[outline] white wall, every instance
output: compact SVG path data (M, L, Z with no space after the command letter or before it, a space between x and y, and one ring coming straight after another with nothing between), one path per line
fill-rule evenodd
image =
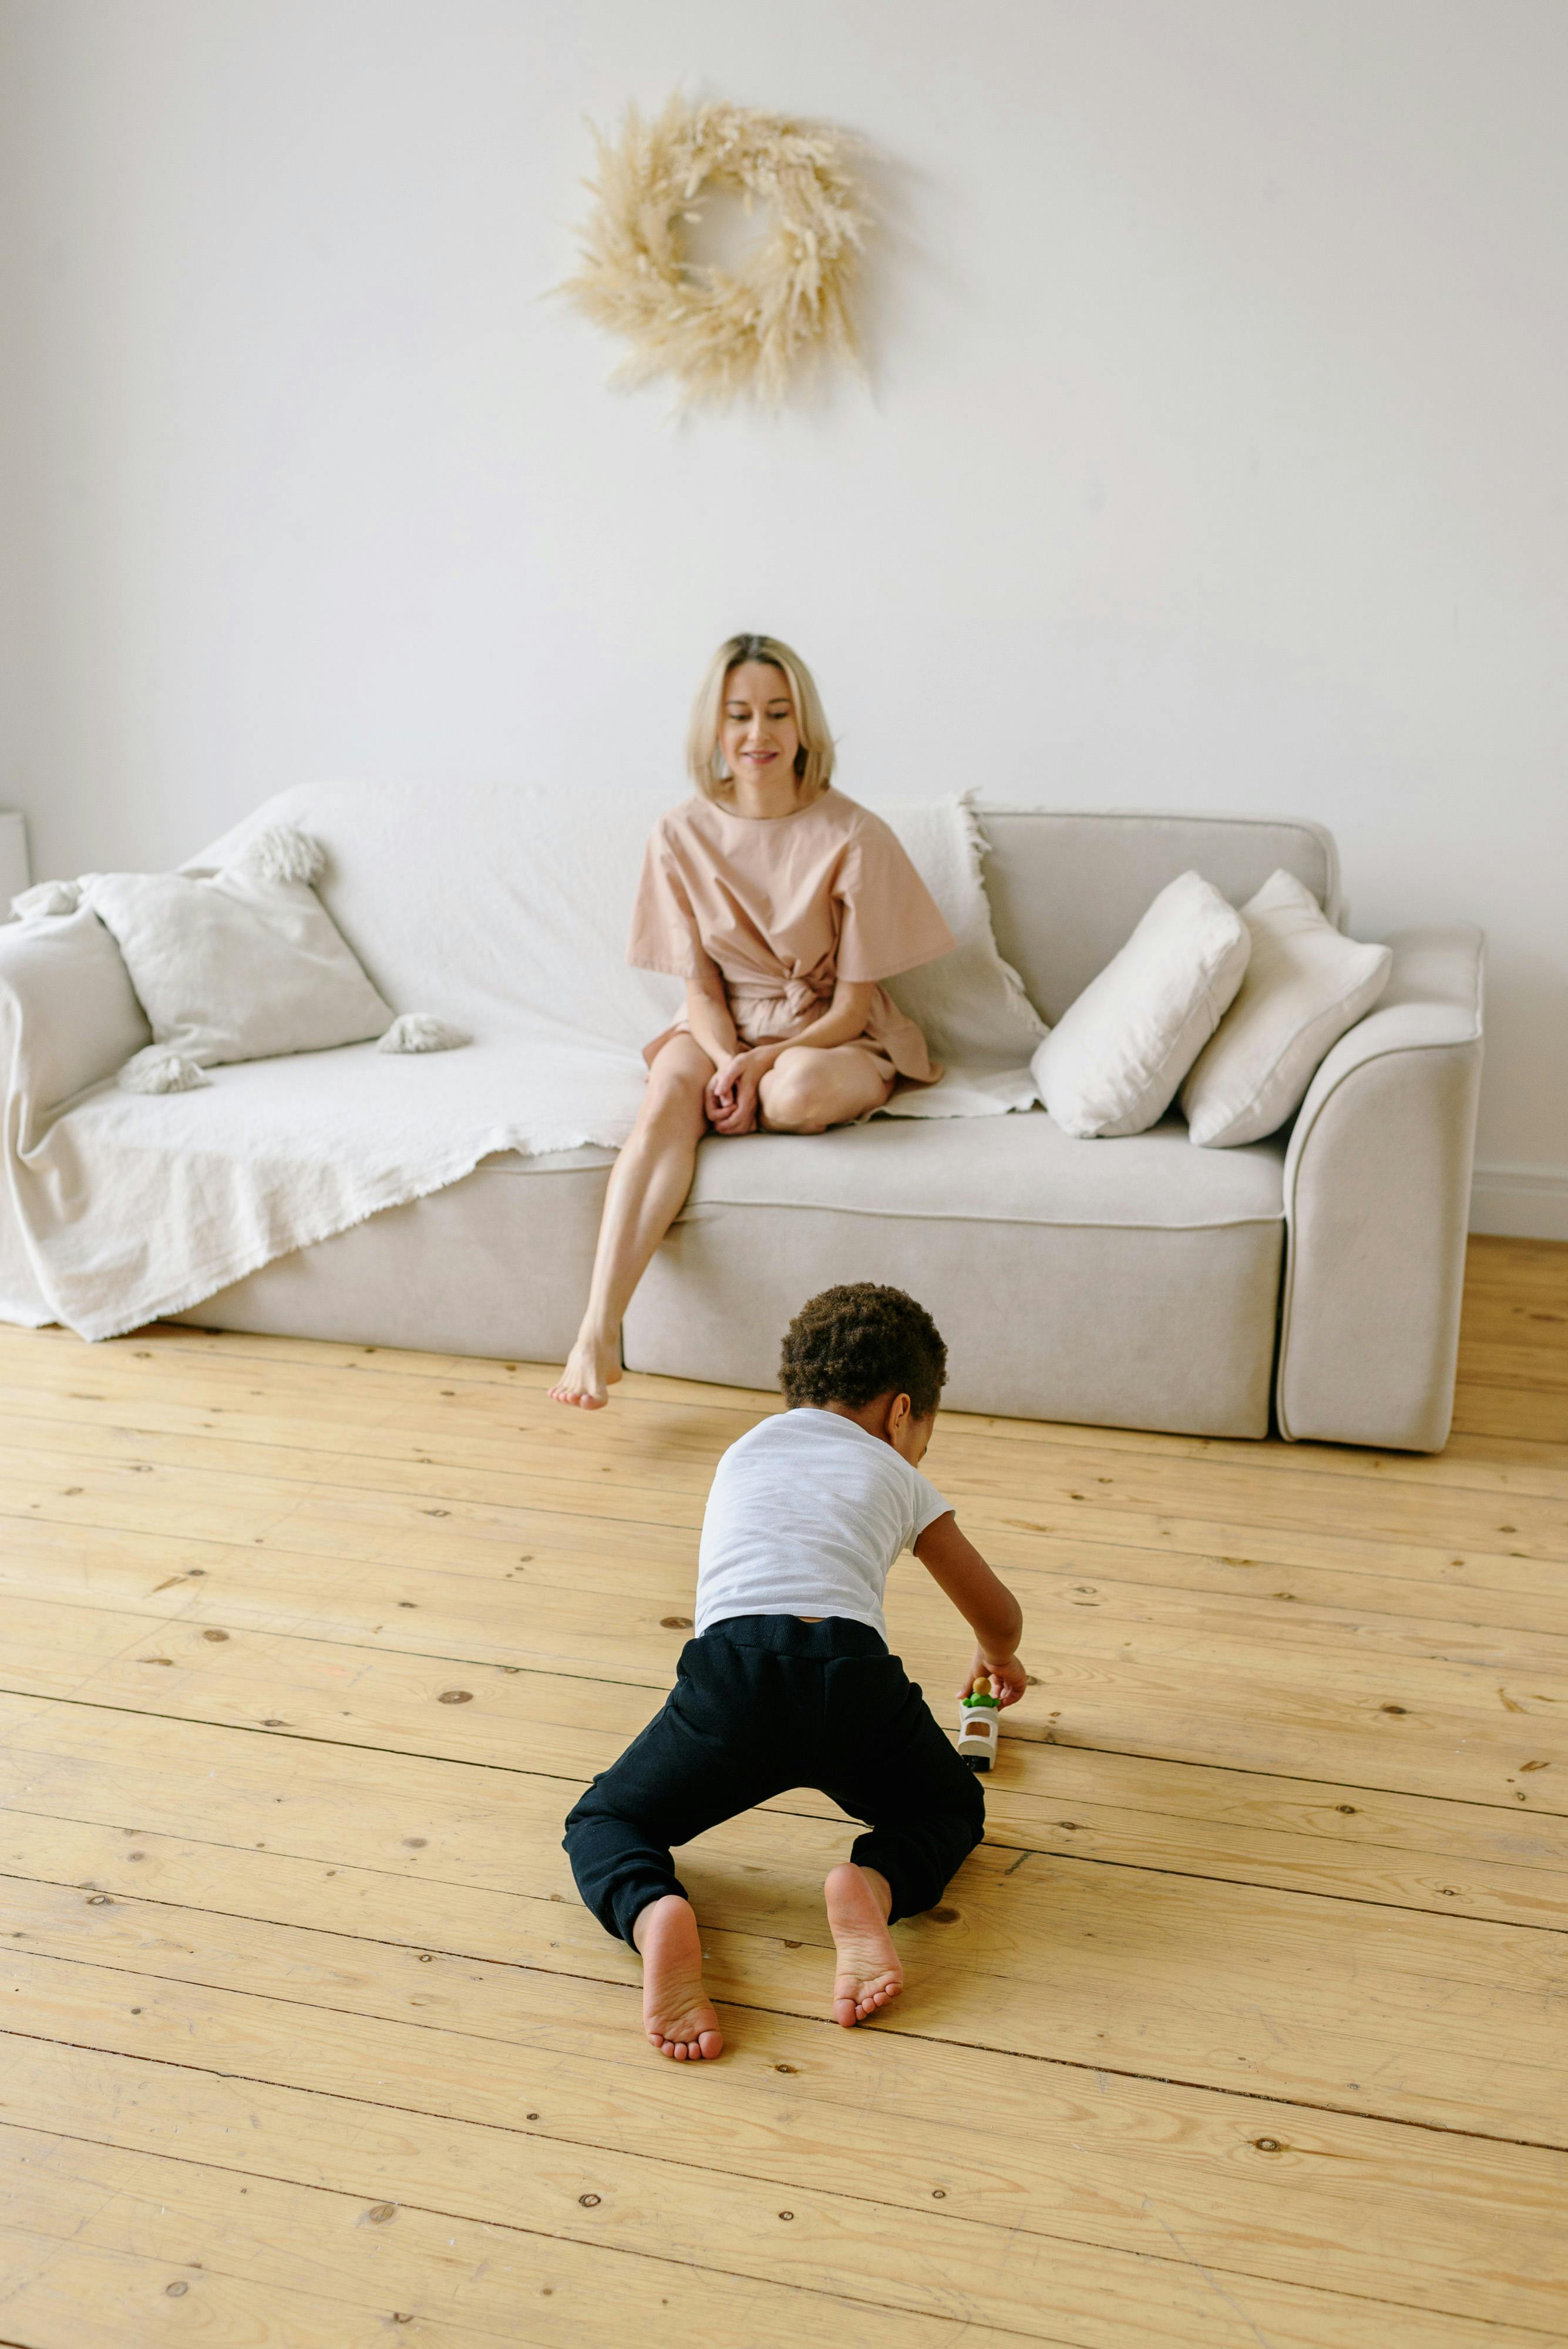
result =
M1552 0L0 0L8 157L6 561L0 797L28 811L38 873L177 859L275 786L310 775L546 777L580 794L676 795L684 707L713 640L738 625L790 636L816 666L843 747L842 782L870 799L973 782L1018 801L1307 812L1339 833L1357 927L1473 916L1492 936L1481 1221L1567 1237L1568 458L1565 454L1568 8ZM592 118L677 86L846 122L877 142L887 221L868 306L876 383L784 418L668 426L660 396L607 393L611 347L543 294L569 267Z

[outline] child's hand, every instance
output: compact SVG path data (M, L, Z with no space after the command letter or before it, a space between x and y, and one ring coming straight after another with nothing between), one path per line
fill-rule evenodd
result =
M989 1658L977 1647L971 1662L956 1692L961 1698L969 1693L977 1679L989 1676L992 1693L1004 1709L1019 1701L1027 1687L1028 1675L1020 1659L1015 1654L1001 1658Z

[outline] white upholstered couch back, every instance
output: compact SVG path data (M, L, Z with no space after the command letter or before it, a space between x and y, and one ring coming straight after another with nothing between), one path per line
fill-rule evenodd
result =
M543 1016L635 1046L661 1025L680 985L627 968L622 953L649 809L576 802L563 791L456 785L450 792L339 782L296 787L269 802L191 864L215 865L235 842L270 821L297 823L319 838L329 854L324 897L388 1000L483 1022L496 1009L524 1003ZM987 885L999 945L1043 1015L1053 1023L1121 947L1158 889L1192 867L1241 904L1281 865L1302 879L1337 922L1343 916L1336 851L1330 833L1304 821L982 808Z
M1036 1008L1053 1024L1123 945L1158 892L1183 871L1197 869L1235 905L1244 903L1277 868L1285 868L1312 890L1333 922L1344 922L1337 854L1330 833L1309 822L1136 813L1049 812L983 807L981 819L991 847L984 875L1000 950L1019 972Z

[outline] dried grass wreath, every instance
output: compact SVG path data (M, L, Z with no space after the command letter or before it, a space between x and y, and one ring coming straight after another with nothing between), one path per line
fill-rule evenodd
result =
M630 107L616 143L597 133L600 176L587 185L597 201L583 232L583 267L560 288L590 319L629 340L633 349L610 379L628 388L664 375L675 378L681 406L722 403L747 393L776 407L788 387L826 357L856 360L857 350L850 305L868 212L849 159L861 149L841 131L718 102L693 107L678 96L649 123ZM690 264L680 235L705 186L739 190L748 209L760 202L772 207L773 224L742 274Z

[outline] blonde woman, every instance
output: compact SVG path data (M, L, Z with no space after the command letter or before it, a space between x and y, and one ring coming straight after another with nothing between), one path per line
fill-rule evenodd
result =
M650 1071L645 1101L609 1182L586 1313L554 1398L586 1409L601 1408L619 1373L619 1324L639 1280L686 1198L703 1133L740 1135L757 1128L813 1134L881 1107L899 1078L924 1083L937 1075L920 1033L877 983L950 950L952 935L897 839L883 821L832 788L834 750L814 679L798 656L775 638L742 634L720 647L695 701L687 753L697 794L660 819L647 844L627 959L686 979L686 1009L644 1051Z

